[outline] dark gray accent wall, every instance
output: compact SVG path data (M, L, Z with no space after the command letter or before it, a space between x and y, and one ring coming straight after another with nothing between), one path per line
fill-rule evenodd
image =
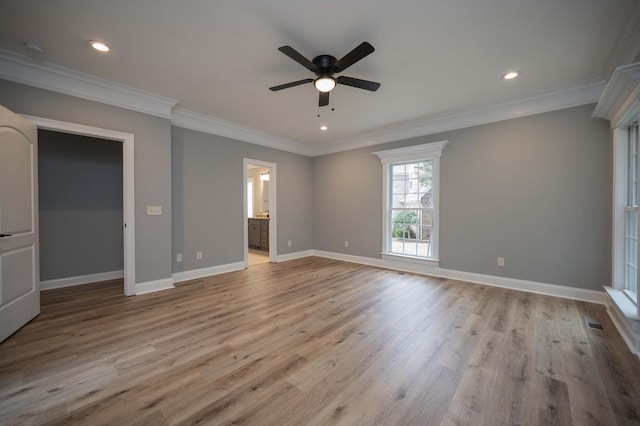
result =
M41 281L106 272L123 270L123 232L122 143L113 141L45 130L38 131L39 210L40 276Z
M278 255L312 249L312 225L314 216L312 209L312 171L311 158L223 137L173 126L172 131L172 141L173 235L173 271L178 272L211 267L244 261L243 232L247 225L243 219L243 158L277 163L277 213ZM176 263L176 253L183 253L183 263ZM196 260L196 251L203 251L203 260ZM292 240L292 247L287 246L287 240Z
M382 247L382 169L380 160L371 152L444 140L449 140L441 158L441 183L440 268L597 290L610 281L612 151L608 122L590 119L594 105L579 107L473 127L314 158L313 236L315 249L367 257L378 258ZM505 268L497 267L497 257L505 257ZM344 240L349 240L349 248L344 248Z
M135 176L136 248L135 252L136 282L140 283L171 278L171 128L170 120L49 91L2 80L0 80L0 104L17 113L135 134ZM146 205L162 206L162 216L146 216Z

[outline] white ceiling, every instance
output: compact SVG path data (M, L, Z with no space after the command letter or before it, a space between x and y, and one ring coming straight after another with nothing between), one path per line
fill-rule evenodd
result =
M31 61L62 66L179 101L178 107L306 145L314 149L440 117L515 101L607 78L609 64L638 0L326 0L306 3L299 0L182 0L56 0L3 0L0 30L0 48L27 56ZM271 93L268 87L314 76L276 48L288 44L308 58L327 53L339 58L365 40L377 50L341 74L382 83L376 93L340 85L331 92L331 106L318 109L317 91L309 84ZM100 39L111 47L109 54L101 54L89 48L87 40ZM36 56L22 47L24 41L39 43L46 53ZM502 81L499 76L512 68L522 70L522 76L511 82ZM329 126L326 132L319 130L321 124Z

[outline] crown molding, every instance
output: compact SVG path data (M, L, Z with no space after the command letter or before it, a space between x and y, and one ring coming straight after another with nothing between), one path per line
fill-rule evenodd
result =
M251 143L311 157L313 153L312 149L300 143L271 134L223 120L181 108L174 108L171 123L175 126L230 138L245 142Z
M631 115L637 115L638 107L640 100L640 62L616 68L605 88L593 114L593 118L603 118L609 120L613 128L617 127L624 124L628 121Z
M345 139L320 147L313 147L279 136L174 106L178 101L62 67L50 64L37 64L20 55L0 49L0 78L11 81L110 105L151 115L170 119L173 125L311 157L339 152L463 128L521 117L597 102L606 84L600 80L592 81L517 101L436 117L428 117L418 120L387 126L361 136Z
M398 125L389 126L361 137L346 139L314 150L313 155L318 156L412 138L453 130L528 116L597 102L606 83L601 80L594 80L588 82L567 87L554 91L512 102L500 104L439 117L422 119Z
M11 81L89 100L164 118L171 118L171 111L178 101L168 98L159 96L134 88L116 83L87 74L51 64L38 64L30 61L23 56L0 49L0 78Z

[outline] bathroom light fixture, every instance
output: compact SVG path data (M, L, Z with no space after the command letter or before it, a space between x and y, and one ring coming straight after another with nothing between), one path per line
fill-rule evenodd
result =
M266 173L261 173L260 178L261 181L269 181L269 172L264 172Z
M334 78L330 77L320 77L314 81L314 87L321 92L330 92L336 85L336 81Z
M107 52L110 50L108 46L100 41L92 40L90 41L89 42L90 46L97 50L101 52Z
M326 125L322 125L320 128L320 130L325 131L328 129Z
M517 71L511 71L502 75L502 79L506 80L510 80L515 78L519 76L521 72Z

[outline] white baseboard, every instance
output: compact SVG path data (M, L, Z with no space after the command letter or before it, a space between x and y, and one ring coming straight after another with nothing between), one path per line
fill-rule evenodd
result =
M511 278L486 275L446 269L439 269L440 273L440 277L504 288L557 297L600 304L606 304L606 293L599 291L577 288L559 285L536 282Z
M98 282L118 279L122 279L124 276L124 270L118 270L116 271L112 271L86 275L64 278L42 281L40 283L40 290L46 290L55 289Z
M135 295L139 295L164 290L170 289L174 288L172 278L168 278L140 283L135 283Z
M194 270L172 273L174 283L181 282L226 273L241 270L245 268L244 262L236 262L234 263L227 264Z
M322 257L331 259L344 261L348 262L361 264L378 267L384 267L381 259L378 259L365 257L325 251L317 250L311 250L314 256Z
M307 251L302 251L290 253L288 254L278 255L276 258L276 262L281 262L299 259L302 258L313 256L313 250L305 250Z
M633 353L640 357L640 331L636 329L640 327L640 322L628 319L613 301L607 304L607 311L616 328L632 353Z
M379 259L342 254L317 250L313 250L313 254L316 256L373 266L400 271L451 279L497 287L510 289L558 297L601 304L607 304L606 293L598 291L583 289L551 284L487 275L420 265L413 262L404 262L395 260Z

